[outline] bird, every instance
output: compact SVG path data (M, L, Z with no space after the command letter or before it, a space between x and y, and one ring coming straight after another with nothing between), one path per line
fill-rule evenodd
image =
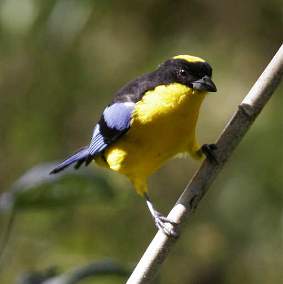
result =
M215 149L215 144L199 144L196 137L196 126L201 105L208 92L217 92L216 86L212 80L212 68L209 63L200 57L189 55L177 55L163 62L153 71L140 76L125 85L115 93L112 101L104 110L93 130L92 137L89 144L78 151L56 166L49 174L56 174L73 164L76 170L83 165L87 166L94 160L97 165L117 172L126 176L133 185L137 193L144 198L157 228L162 230L166 235L176 237L178 233L176 229L177 224L160 213L155 207L149 196L148 189L148 178L158 170L168 160L180 154L189 154L193 159L202 160L206 158L211 162L216 162Z

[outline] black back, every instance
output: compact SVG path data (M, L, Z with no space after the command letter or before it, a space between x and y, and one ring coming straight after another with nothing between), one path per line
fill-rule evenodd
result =
M153 89L159 85L167 85L173 83L180 83L192 88L192 82L196 80L200 79L206 75L207 76L211 77L212 73L212 69L210 65L206 62L189 62L185 60L181 59L170 59L161 64L158 69L150 73L145 74L130 82L120 89L115 95L114 99L112 103L117 102L132 102L136 103L141 99L146 92Z

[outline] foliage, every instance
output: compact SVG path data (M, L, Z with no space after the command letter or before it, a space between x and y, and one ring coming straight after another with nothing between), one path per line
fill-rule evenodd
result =
M210 143L215 139L243 97L282 42L282 4L280 0L262 1L171 1L167 0L143 1L55 0L2 0L0 4L0 142L1 149L0 174L1 193L5 191L28 169L50 160L63 158L88 143L94 125L103 109L110 101L114 92L126 82L140 74L151 70L162 61L176 54L187 53L203 57L214 67L214 79L218 88L218 94L208 96L202 108L198 129L201 142ZM233 157L200 207L162 271L161 283L279 283L282 278L282 155L282 104L281 87ZM22 212L17 215L1 268L0 283L14 283L24 272L44 269L51 266L58 266L64 271L98 259L113 258L124 264L135 264L156 230L142 200L122 177L91 166L95 180L71 176L64 177L57 183L41 185L21 195ZM157 206L164 214L171 206L199 164L186 160L172 160L151 179L151 195ZM5 230L8 214L0 214L1 234ZM101 283L120 283L115 279ZM59 200L52 199L57 191ZM67 191L66 200L62 197Z

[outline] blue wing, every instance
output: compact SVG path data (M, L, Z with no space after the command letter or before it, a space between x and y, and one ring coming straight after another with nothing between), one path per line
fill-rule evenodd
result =
M84 162L86 166L93 160L94 156L99 154L103 152L107 147L109 145L114 142L118 139L130 128L130 124L132 115L135 105L135 103L129 102L116 102L106 108L103 113L98 123L94 129L93 134L90 145L85 147L65 160L57 166L51 171L51 175L57 173L63 170L73 164L75 164L75 168L78 169Z
M132 115L135 105L135 103L129 102L117 102L107 107L104 111L102 115L100 120L94 129L92 138L91 142L89 146L89 153L93 156L101 152L106 149L108 145L112 144L114 142L130 128L130 124Z

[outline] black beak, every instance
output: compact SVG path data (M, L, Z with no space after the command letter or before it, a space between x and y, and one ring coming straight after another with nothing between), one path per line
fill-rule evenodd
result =
M192 82L193 89L195 89L199 91L217 92L217 89L214 83L210 77L208 76L204 76L204 77L196 81Z

